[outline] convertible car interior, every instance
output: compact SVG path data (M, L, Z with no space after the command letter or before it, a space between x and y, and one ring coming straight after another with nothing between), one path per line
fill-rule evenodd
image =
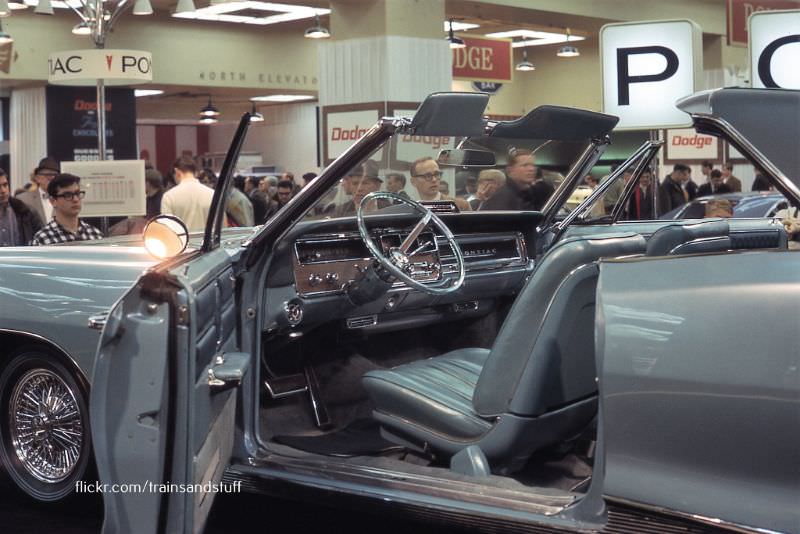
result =
M321 203L309 209L305 218L288 229L273 246L264 280L261 319L261 384L259 430L264 456L309 462L336 462L483 485L517 501L534 489L556 508L578 499L590 487L597 439L598 392L595 356L596 298L600 261L611 258L641 258L760 249L786 249L786 235L779 222L770 219L638 221L582 217L602 198L600 190L564 219L559 207L600 155L592 152L616 123L614 117L545 106L512 123L485 125L462 137L446 157L492 152L490 167L504 169L515 149L528 148L539 165L567 174L542 210L460 212L452 201L432 203L433 219L396 198L354 193L354 214L336 217ZM653 145L632 157L624 166L638 169L621 202L625 202L658 147ZM396 137L384 149L392 155L379 166L381 175L397 168L403 149ZM363 184L369 173L370 157L379 162L383 156L366 156L358 168ZM447 160L434 152L427 157L448 173ZM339 184L321 198L327 203L336 197ZM454 129L470 130L466 117ZM390 269L402 265L404 279ZM406 157L404 170L416 164ZM611 179L620 179L622 168Z

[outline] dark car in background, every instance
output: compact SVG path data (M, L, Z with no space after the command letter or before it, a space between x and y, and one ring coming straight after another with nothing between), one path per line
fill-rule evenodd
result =
M789 203L782 194L775 192L738 192L699 197L662 215L659 219L701 219L706 217L709 202L723 200L731 204L733 218L761 218L778 216L780 211L788 209Z

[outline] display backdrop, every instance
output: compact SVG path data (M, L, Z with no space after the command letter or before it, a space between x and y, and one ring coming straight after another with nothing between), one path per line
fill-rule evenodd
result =
M76 161L97 160L99 154L97 144L97 112L96 89L87 87L47 86L46 91L47 125L47 142L48 154L60 161ZM137 159L136 140L136 105L133 89L106 88L106 136L107 142L106 159Z

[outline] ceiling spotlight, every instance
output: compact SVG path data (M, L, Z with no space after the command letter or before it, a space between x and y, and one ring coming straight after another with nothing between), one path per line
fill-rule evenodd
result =
M13 43L13 38L7 33L2 29L2 25L0 22L0 45L4 44Z
M253 101L252 105L252 109L250 115L250 121L251 123L256 122L264 122L265 119L263 115L259 112L257 110L255 106L255 103Z
M53 15L54 13L52 5L50 0L39 0L37 5L34 10L34 13L42 15Z
M199 115L204 118L217 118L220 114L219 110L213 105L211 101L211 97L210 96L207 105L200 109Z
M451 49L457 49L466 47L464 40L454 35L453 25L453 21L451 18L449 21L449 29L448 36L446 39Z
M140 16L153 14L153 9L150 0L136 0L132 11L134 15L138 15Z
M84 20L76 25L72 29L72 34L77 35L90 35L92 31L90 26Z
M560 47L556 55L559 57L578 57L580 54L578 48L569 44L570 35L570 31L567 27L566 32L566 44Z
M193 0L178 0L174 13L175 14L184 14L193 13L197 10L194 3Z
M197 122L200 124L206 125L213 124L219 122L217 118L213 117L203 117Z
M523 60L516 65L515 70L525 72L531 71L535 70L535 66L528 60L527 49L523 48Z
M304 35L305 38L314 39L324 39L330 37L330 33L328 29L321 25L320 21L319 14L315 14L315 25L312 27L305 30Z

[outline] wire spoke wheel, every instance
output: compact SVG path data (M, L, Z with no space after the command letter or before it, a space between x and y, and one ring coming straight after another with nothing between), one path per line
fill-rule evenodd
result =
M19 488L38 500L47 501L60 500L73 492L76 482L83 477L89 463L91 443L86 395L71 372L46 350L37 346L21 350L12 357L0 376L0 449L0 457L7 472Z
M83 444L83 427L75 395L61 378L51 371L42 369L34 369L24 374L14 388L10 400L9 426L11 439L17 456L27 470L36 478L44 482L60 482L69 476L75 468L79 459Z

